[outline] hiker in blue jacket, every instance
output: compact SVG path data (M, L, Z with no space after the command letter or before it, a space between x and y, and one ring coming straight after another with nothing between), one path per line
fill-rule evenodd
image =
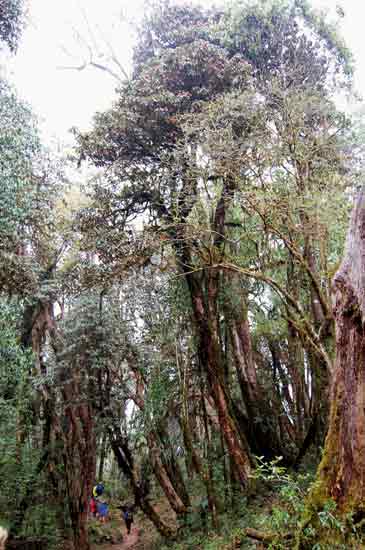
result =
M132 506L126 505L122 505L117 507L117 508L121 510L123 519L124 519L126 526L127 530L127 534L130 534L133 521L134 521L133 516L134 507Z

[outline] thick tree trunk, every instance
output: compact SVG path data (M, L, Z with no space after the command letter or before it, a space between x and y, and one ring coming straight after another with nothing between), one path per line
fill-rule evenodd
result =
M87 508L81 512L78 508L74 509L70 509L70 516L73 534L74 550L89 550L90 546L87 529Z
M96 447L95 442L93 416L90 408L86 403L74 408L77 410L71 411L72 405L66 408L65 415L69 423L65 424L63 431L65 476L67 488L67 497L73 534L74 544L75 550L89 550L90 546L88 539L86 524L87 520L88 502L91 494L93 481L95 477L95 471L96 467L95 456Z
M43 302L35 299L26 306L23 316L20 342L25 349L31 348L33 352L34 362L34 367L39 375L44 375L41 362L41 356L42 346L47 333L54 331L54 326L52 306L52 302ZM42 399L46 420L44 424L43 439L43 449L36 467L36 471L39 476L45 470L49 464L50 456L50 449L49 447L55 414L54 409L54 396L47 385L43 384L41 390L37 392L33 402L34 422L38 421L38 415ZM36 479L31 478L26 485L24 495L18 504L18 508L16 518L12 527L15 534L20 529L27 511L32 501L32 495L36 488ZM20 412L18 412L16 436L16 444L17 458L20 463L22 450L27 433L27 422L22 411L22 407L19 407Z
M365 509L365 340L364 326L365 322L365 191L360 194L353 213L348 235L344 260L334 279L333 284L335 300L334 311L336 322L336 359L332 393L329 431L326 440L324 456L319 471L320 478L331 496L344 508L348 507Z
M96 443L94 425L94 417L92 405L88 402L80 382L82 378L82 369L87 370L87 359L79 359L80 363L62 369L61 377L64 412L61 422L62 428L63 456L68 505L70 514L75 550L89 550L90 546L88 539L86 526L88 506L96 471Z
M365 190L360 193L353 212L348 234L344 259L333 281L334 303L334 311L336 323L336 359L332 387L329 431L326 439L323 457L317 473L317 480L309 498L307 523L313 520L314 514L309 512L319 510L328 498L334 499L339 513L352 512L357 520L365 516L365 334L364 330L365 322Z

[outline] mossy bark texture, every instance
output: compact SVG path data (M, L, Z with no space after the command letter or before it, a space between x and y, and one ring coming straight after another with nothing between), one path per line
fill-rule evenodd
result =
M304 525L318 525L317 513L321 511L326 501L333 499L336 503L336 513L343 518L349 513L360 520L365 511L365 190L363 189L358 197L352 214L343 261L333 280L333 303L336 326L336 358L331 387L331 406L329 426L322 460L317 473L317 479L309 496ZM306 548L298 541L297 548Z

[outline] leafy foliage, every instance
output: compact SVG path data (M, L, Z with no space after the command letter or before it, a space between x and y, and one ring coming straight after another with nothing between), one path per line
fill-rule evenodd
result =
M362 177L363 150L349 117L336 108L336 95L352 91L352 59L336 29L303 0L254 0L214 9L158 1L149 7L139 29L132 77L120 84L114 104L106 112L95 115L93 128L84 134L75 130L80 160L91 161L99 170L94 178L70 187L42 150L32 114L5 82L0 84L0 180L0 288L4 302L0 364L5 376L0 383L3 459L0 464L8 485L0 496L19 532L28 534L35 523L40 532L51 532L56 521L65 533L71 526L75 546L87 550L86 510L96 468L110 476L113 495L125 494L125 487L165 537L175 530L156 513L149 493L159 494L152 480L153 475L179 521L181 540L176 547L222 548L242 543L251 548L245 529L251 525L270 529L271 548L283 548L301 524L309 476L288 474L287 465L297 467L313 444L318 449L323 440L328 414L327 386L334 356L334 327L329 286L342 250L350 196ZM275 503L261 514L253 512L242 493L253 481L270 491ZM345 537L347 529L330 500L318 516L319 525ZM15 50L18 24L4 38ZM35 476L40 479L50 511L46 513ZM308 528L306 541L312 541L319 531ZM119 468L124 491L117 490ZM35 498L33 510L26 503Z
M11 51L16 51L18 44L24 25L25 0L0 0L0 40L4 41L9 47Z

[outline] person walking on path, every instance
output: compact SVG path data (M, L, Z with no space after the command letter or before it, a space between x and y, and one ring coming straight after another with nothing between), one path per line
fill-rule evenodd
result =
M95 518L97 514L97 502L94 496L92 496L90 500L89 510L90 512L91 517Z
M118 506L118 509L120 509L122 513L122 516L125 522L127 530L127 531L128 536L131 532L131 528L133 521L134 523L133 514L133 506L123 505L122 506Z
M97 516L99 520L103 523L105 523L107 520L108 519L109 507L107 503L108 502L102 501L104 502L98 501L96 505L97 507Z

